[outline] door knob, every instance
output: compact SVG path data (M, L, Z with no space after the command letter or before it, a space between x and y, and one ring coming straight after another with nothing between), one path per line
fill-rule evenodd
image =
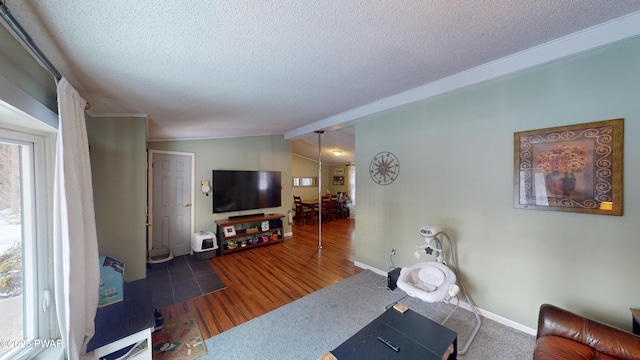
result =
M150 223L146 223L145 226L150 227L153 225Z
M186 203L185 206L185 207L189 207L192 205L190 203Z

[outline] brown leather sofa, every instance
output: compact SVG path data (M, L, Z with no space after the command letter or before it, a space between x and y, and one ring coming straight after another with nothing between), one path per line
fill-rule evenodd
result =
M555 359L570 360L577 359L584 360L588 359L609 360L617 359L632 360L640 360L640 336L591 320L549 304L543 304L540 309L535 349L533 355L533 360L546 360Z

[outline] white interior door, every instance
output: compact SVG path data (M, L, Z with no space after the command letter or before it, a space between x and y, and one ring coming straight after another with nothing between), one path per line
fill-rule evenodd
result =
M151 248L170 247L175 256L189 254L192 234L193 184L192 178L193 174L193 154L156 152L150 151L151 162L150 168L152 175L150 206L151 210L151 224L150 228Z

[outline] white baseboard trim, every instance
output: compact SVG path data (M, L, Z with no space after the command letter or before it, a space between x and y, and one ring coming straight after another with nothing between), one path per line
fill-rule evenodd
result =
M387 272L385 272L376 268L370 266L363 263L357 262L359 261L354 261L354 265L358 267L366 270L370 270L377 274L381 275L382 276L387 276Z
M480 308L476 306L476 309L479 315L483 317L497 322L501 324L512 328L530 335L536 336L537 330L531 328L506 318L486 310ZM387 276L387 272L381 270L363 263L357 262L359 261L354 261L354 265L360 268L371 271L382 276ZM468 311L472 312L470 305L466 302L460 299L460 307Z
M526 326L506 318L478 307L476 307L478 312L481 316L492 320L504 325L533 336L537 335L537 330ZM460 306L466 309L466 310L471 311L470 306L465 302L461 300Z

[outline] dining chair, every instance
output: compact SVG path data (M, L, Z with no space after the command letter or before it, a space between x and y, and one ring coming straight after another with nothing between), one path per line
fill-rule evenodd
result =
M331 196L329 195L323 195L321 198L321 203L320 218L326 221L327 222L331 221L331 207L332 209L331 200Z
M297 196L293 195L294 200L295 212L294 220L299 223L302 223L302 221L305 220L308 225L310 220L312 225L314 222L315 212L315 208L311 207L307 207L302 204L301 196Z
M338 201L338 196L336 195L331 195L330 199L329 216L334 216L336 220L340 219L341 218L340 213L341 213L340 208L340 204Z

